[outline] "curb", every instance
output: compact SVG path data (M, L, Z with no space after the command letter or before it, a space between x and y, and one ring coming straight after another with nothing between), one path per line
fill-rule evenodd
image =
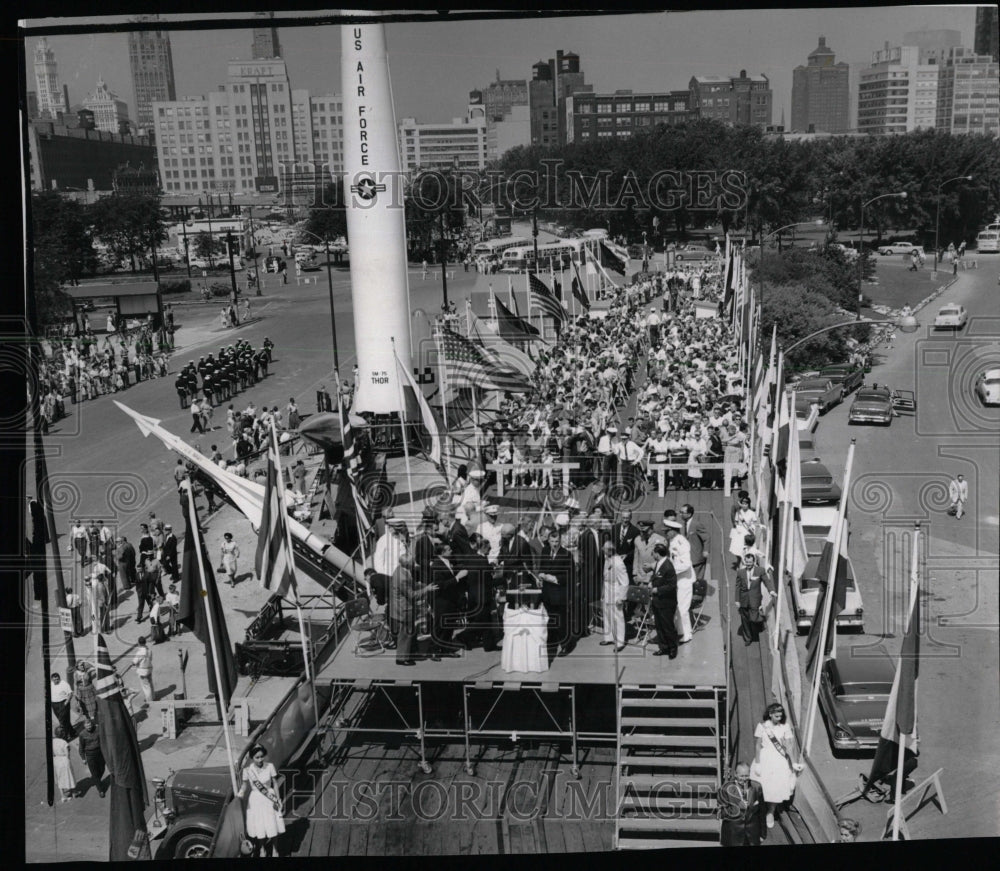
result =
M914 315L947 290L959 280L959 276L953 276L951 280L933 292L912 308Z

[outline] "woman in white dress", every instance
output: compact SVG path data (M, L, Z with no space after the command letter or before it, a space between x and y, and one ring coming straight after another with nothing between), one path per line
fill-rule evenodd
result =
M793 733L786 721L785 711L782 705L774 703L767 707L764 717L755 729L756 751L750 775L760 783L767 809L766 822L768 828L774 827L774 813L776 806L788 800L794 791L797 773L805 766L792 762L793 744Z
M285 831L281 800L276 788L277 773L273 765L266 761L267 751L258 744L251 752L251 761L243 770L240 798L247 798L245 830L246 835L253 843L251 858L265 857L270 858L277 855L275 839Z
M230 586L234 586L237 569L237 563L239 555L239 550L233 539L233 535L228 532L224 534L224 540L221 546L221 566L227 578L226 583Z
M756 512L751 509L749 495L740 499L740 506L733 519L734 524L730 534L729 552L734 558L734 569L738 569L745 551L747 535L756 535L756 528L758 520Z
M55 729L52 745L54 772L56 783L62 792L61 802L68 801L75 797L76 783L71 762L70 750L65 730L60 726Z

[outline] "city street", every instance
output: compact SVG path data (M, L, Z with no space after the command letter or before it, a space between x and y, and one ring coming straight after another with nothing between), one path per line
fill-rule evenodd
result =
M983 369L1000 364L1000 318L996 317L997 256L979 256L979 269L961 272L955 284L916 315L921 328L910 336L897 331L894 350L883 348L868 381L917 392L916 417L897 417L889 428L847 425L850 398L821 418L816 434L816 452L840 481L851 437L858 439L848 512L851 526L850 552L862 592L865 612L865 634L838 636L838 657L899 654L908 584L910 537L914 522L920 520L924 543L921 566L922 626L917 718L921 760L913 778L916 783L943 767L941 780L949 811L946 817L928 805L909 824L914 838L993 836L1000 807L1000 756L995 739L1000 727L996 679L998 651L998 483L996 467L1000 437L1000 408L983 408L973 394L974 379ZM832 796L848 794L871 767L871 756L834 760L823 723L818 721L812 747ZM969 325L957 335L930 329L935 315L944 302L963 304L969 311ZM947 515L948 481L963 472L970 485L969 512L961 521ZM844 812L864 822L867 839L877 838L886 807L858 802ZM881 259L879 271L901 267ZM926 276L913 280L931 288Z

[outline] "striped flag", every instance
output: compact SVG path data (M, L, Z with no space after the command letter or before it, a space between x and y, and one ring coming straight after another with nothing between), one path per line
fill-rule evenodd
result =
M520 316L517 305L516 297L514 293L513 286L512 277L508 275L508 294L510 305L510 309L514 317L520 318Z
M792 511L790 541L782 543L787 555L786 568L797 581L806 569L808 561L808 551L802 523L801 511L802 505L800 456L798 438L788 438L789 407L792 399L786 395L782 399L780 423L776 433L776 442L780 445L782 441L781 432L786 433L783 440L787 448L787 457L781 455L780 447L772 452L772 456L779 471L781 462L785 462L784 484L781 497L787 504L788 509Z
M523 341L538 339L540 335L539 329L512 312L502 303L498 297L494 297L495 308L500 335L506 340Z
M601 241L599 245L599 261L602 266L609 268L623 276L626 274L627 266L627 260L623 259L621 254L604 241Z
M586 292L583 283L580 279L576 261L574 259L573 266L575 275L572 281L572 292L574 296L584 309L589 311L591 304Z
M278 461L272 438L267 460L265 491L255 559L255 568L262 588L283 598L294 598L298 595L294 569L294 559L288 544L287 513L279 477Z
M566 318L566 311L540 279L533 273L529 273L528 278L529 282L531 303L541 310L544 314L555 319L557 331Z
M827 656L835 656L836 628L836 619L846 606L847 578L846 530L842 531L840 546L835 546L836 523L829 532L821 554L816 572L819 588L815 613L806 644L806 668L808 673L812 673L812 669L821 667ZM829 618L825 649L822 655L817 655L826 597L831 594L827 584L831 561L836 561L834 580L832 606L829 611Z
M530 378L536 369L536 363L528 354L506 341L493 329L491 321L483 322L472 312L470 338L487 354L490 361L499 368L517 371Z
M441 354L445 367L447 381L456 386L479 386L488 389L524 393L533 390L530 381L521 373L502 368L491 362L486 353L467 339L445 327L440 330L439 337Z
M108 647L102 635L97 635L97 676L94 688L97 695L97 711L96 724L100 748L111 777L109 818L109 861L151 858L144 808L149 804L145 775L133 718L126 706L121 687L121 680L111 662Z

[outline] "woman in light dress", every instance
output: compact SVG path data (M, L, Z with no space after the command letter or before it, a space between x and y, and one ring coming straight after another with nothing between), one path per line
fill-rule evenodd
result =
M76 796L76 783L71 762L70 748L65 730L60 726L55 729L52 744L52 749L55 780L62 793L61 802L67 802Z
M267 751L258 744L251 752L251 762L244 768L242 776L243 783L239 794L241 798L247 799L245 827L246 836L254 843L251 858L272 857L277 855L275 839L285 831L281 800L277 790L277 773L273 765L266 761Z
M756 528L758 520L756 512L752 510L749 496L740 497L739 507L733 519L734 524L730 534L729 552L734 558L734 569L738 569L740 565L746 547L745 540L747 535L756 535Z
M221 546L221 565L227 578L226 583L230 586L234 586L237 569L237 565L239 554L239 550L233 539L233 535L228 532L224 534L224 540Z
M756 751L751 776L760 783L766 805L766 823L768 828L774 827L774 812L777 806L788 800L794 791L797 773L805 767L791 760L794 750L792 729L786 722L785 710L781 704L774 703L769 705L762 720L755 729Z

